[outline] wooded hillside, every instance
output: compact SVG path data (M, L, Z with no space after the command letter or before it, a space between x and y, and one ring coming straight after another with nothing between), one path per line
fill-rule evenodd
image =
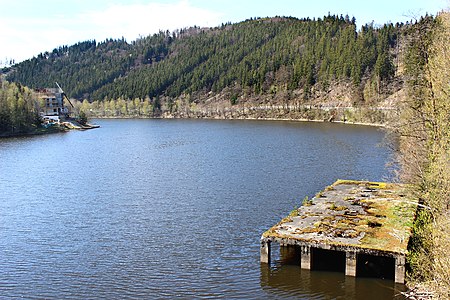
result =
M13 66L13 71L9 73L8 80L18 82L31 87L53 87L55 81L59 82L70 97L80 100L129 99L149 99L152 105L161 98L166 100L188 95L190 102L198 102L202 95L217 95L226 90L229 103L235 104L244 96L272 95L283 92L288 93L295 91L293 98L304 101L315 97L318 93L327 92L335 85L344 83L350 87L352 101L362 103L381 100L384 88L389 85L395 75L399 36L403 26L390 24L375 29L370 23L357 30L354 18L330 15L316 20L279 17L249 20L235 24L227 24L214 28L194 28L181 29L174 32L161 32L129 43L124 40L88 41L69 46L63 46Z

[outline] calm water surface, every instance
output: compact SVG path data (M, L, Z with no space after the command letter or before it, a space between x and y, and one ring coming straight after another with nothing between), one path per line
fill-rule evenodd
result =
M390 154L389 150L379 146L383 139L383 133L374 128L333 124L249 121L152 120L98 120L102 128L89 131L0 140L0 298L115 299L135 298L164 299L170 298L311 299L393 299L402 287L385 280L346 278L342 273L305 271L275 253L276 259L269 268L259 263L259 236L301 202L304 196L311 196L339 178L377 180L389 179L389 174L384 167Z

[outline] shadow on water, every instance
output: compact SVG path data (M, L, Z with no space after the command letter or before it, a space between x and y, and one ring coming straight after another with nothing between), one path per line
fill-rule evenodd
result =
M299 251L294 247L273 247L273 255L279 259L273 260L270 265L261 262L260 271L260 281L261 287L269 296L277 298L316 299L362 299L366 300L375 299L404 299L400 292L405 291L406 287L400 284L396 284L391 280L364 277L358 278L346 276L340 263L331 266L331 271L326 269L323 263L319 265L319 270L304 270L300 268L300 260Z

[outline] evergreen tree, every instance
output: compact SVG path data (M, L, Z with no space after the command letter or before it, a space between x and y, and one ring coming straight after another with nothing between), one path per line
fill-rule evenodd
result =
M152 104L153 111L160 111L168 100L173 104L177 98L187 94L196 95L212 93L216 94L223 93L229 89L237 89L257 94L274 94L285 91L304 90L306 100L311 90L326 89L332 84L338 82L352 82L361 93L366 81L376 77L380 86L382 82L388 83L394 77L393 51L403 27L390 24L375 29L372 24L365 25L357 32L354 17L330 15L315 20L290 18L257 18L234 24L228 24L214 28L201 29L196 27L170 32L162 32L128 43L123 39L116 40L108 39L102 42L91 41L81 42L71 46L62 46L49 53L41 53L36 57L16 65L8 79L34 87L53 86L55 81L61 82L70 97L91 101L105 99L156 99ZM110 109L112 115L134 114L136 107L128 103L117 102L118 108Z

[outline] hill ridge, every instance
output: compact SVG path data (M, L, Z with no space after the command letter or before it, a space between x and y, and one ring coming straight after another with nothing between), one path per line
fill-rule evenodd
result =
M241 98L257 98L262 95L296 94L297 101L309 101L339 83L347 85L353 101L362 104L374 102L393 92L392 83L403 79L396 78L394 60L398 54L396 51L404 24L387 24L377 29L370 24L365 25L357 32L355 21L343 16L329 15L316 20L288 17L256 18L233 24L228 23L214 28L203 28L195 27L157 33L129 43L122 39L108 39L99 43L94 40L82 42L69 46L63 46L13 66L7 79L32 87L53 86L55 81L60 82L71 98L91 101L109 99L149 99L153 102L174 100L188 95L191 101L199 101L211 93L215 95L228 95L231 106Z

